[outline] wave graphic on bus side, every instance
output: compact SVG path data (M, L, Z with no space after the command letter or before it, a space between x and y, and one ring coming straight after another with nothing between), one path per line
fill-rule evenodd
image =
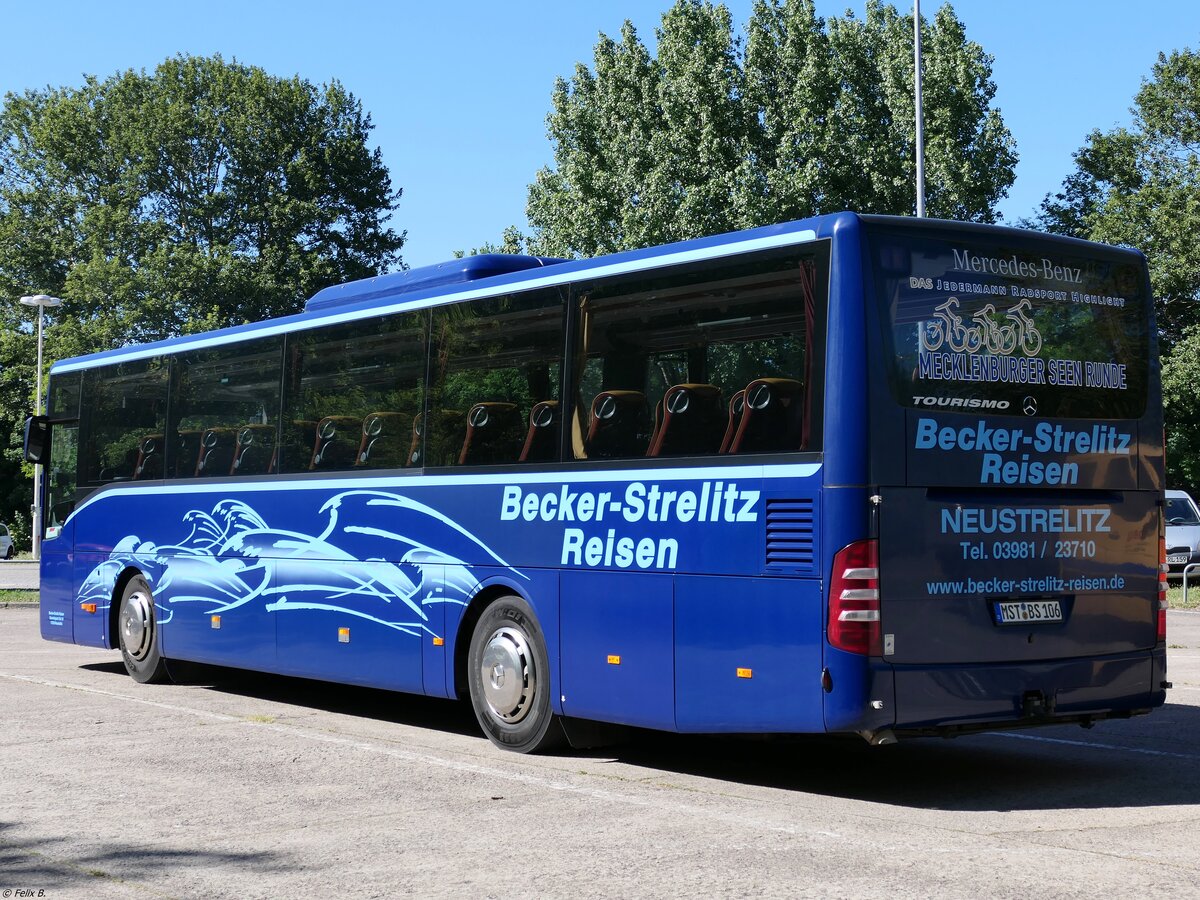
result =
M237 499L220 499L209 512L191 509L181 519L189 534L177 543L159 545L129 534L116 543L110 557L92 569L81 584L79 603L110 609L117 577L128 568L140 569L152 585L160 623L167 624L184 604L204 604L203 615L223 615L259 602L267 612L325 611L349 615L411 636L433 635L424 606L442 603L466 605L480 584L464 557L484 558L526 579L477 537L436 510L390 491L345 491L327 500L316 513L323 525L315 534L274 528L250 505Z

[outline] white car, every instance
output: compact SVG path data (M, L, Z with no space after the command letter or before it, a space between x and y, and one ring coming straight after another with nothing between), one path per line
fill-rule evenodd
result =
M0 558L8 560L13 558L15 551L12 539L7 526L0 524Z
M1200 510L1193 499L1185 492L1177 490L1166 490L1166 542L1168 573L1170 577L1181 577L1185 566L1192 563L1200 563ZM1189 583L1193 577L1200 580L1200 568L1189 573Z

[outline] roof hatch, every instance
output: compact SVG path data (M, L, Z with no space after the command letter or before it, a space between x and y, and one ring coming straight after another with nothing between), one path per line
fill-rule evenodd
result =
M322 311L383 298L393 299L397 296L454 284L465 283L533 268L551 265L565 261L559 258L522 255L480 254L422 267L328 287L314 295L305 304L305 312Z

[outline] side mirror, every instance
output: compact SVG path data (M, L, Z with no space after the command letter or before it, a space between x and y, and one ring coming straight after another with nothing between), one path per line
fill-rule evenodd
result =
M50 431L48 417L44 415L28 417L25 424L24 439L24 457L27 462L37 464L43 464L48 460L50 451Z

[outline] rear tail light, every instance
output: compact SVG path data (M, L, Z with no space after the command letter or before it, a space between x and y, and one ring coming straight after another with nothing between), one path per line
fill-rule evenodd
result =
M1161 643L1166 641L1166 637L1168 600L1167 595L1168 584L1167 575L1168 570L1166 544L1165 535L1160 540L1160 560L1158 584L1157 633L1156 640Z
M878 555L878 541L864 540L850 544L835 555L830 583L827 637L833 647L850 652L878 656L882 656Z

